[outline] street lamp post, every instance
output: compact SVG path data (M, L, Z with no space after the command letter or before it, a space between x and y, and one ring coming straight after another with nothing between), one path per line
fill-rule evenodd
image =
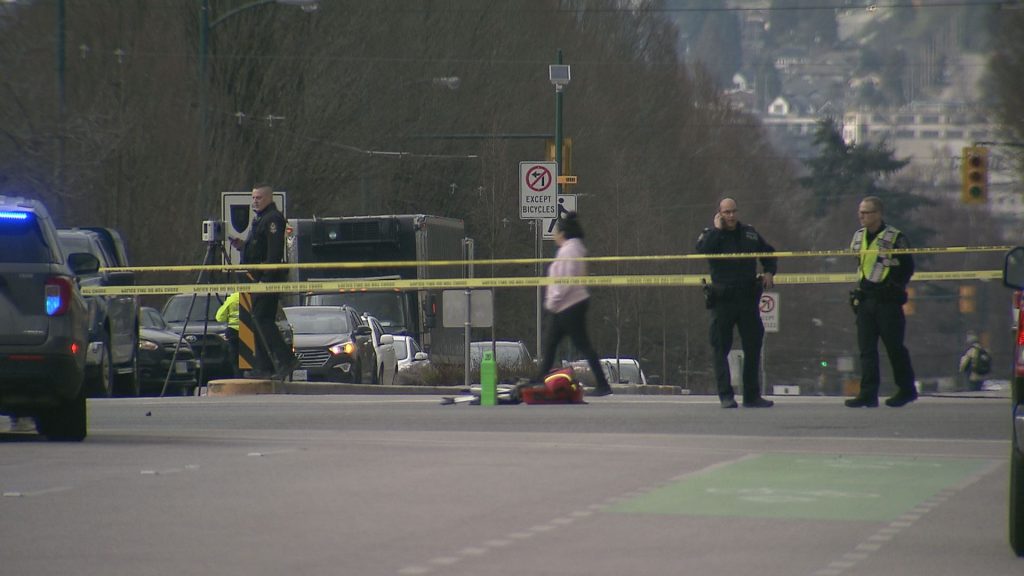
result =
M269 4L278 4L300 6L304 12L312 12L318 9L319 4L318 0L257 0L237 7L227 11L215 18L211 18L210 0L200 0L199 19L199 74L200 84L199 88L200 128L199 145L198 149L200 166L199 197L206 201L207 159L208 108L209 66L208 60L209 50L209 38L212 30L225 21L241 13L257 7Z
M570 66L562 64L563 60L563 50L557 49L557 63L549 66L549 81L555 86L555 134L556 186L556 195L560 195L562 191L562 184L558 181L562 171L562 142L563 138L562 119L563 93L571 78ZM536 321L536 331L537 353L541 354L542 334L542 288L538 285L537 290ZM544 220L536 220L536 255L538 259L542 258L543 230L540 224ZM537 268L538 277L544 271L542 266L538 261Z

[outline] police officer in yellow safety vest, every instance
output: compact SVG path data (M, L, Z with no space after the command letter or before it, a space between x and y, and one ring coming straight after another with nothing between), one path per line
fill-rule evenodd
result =
M228 351L231 361L233 376L238 378L239 372L238 365L239 347L238 327L239 325L239 300L240 296L238 292L234 292L227 297L215 314L215 319L219 322L225 322L227 325L225 337L228 345Z
M909 353L904 344L906 322L902 306L907 300L906 286L914 272L914 262L911 254L891 254L889 250L909 248L909 244L903 233L883 221L883 205L880 197L871 196L863 198L859 206L859 219L862 227L854 234L850 249L859 252L859 285L851 294L851 302L856 314L857 335L862 372L859 395L844 402L847 407L877 407L880 379L878 340L882 339L892 368L897 392L885 401L886 406L901 407L917 398L914 373Z

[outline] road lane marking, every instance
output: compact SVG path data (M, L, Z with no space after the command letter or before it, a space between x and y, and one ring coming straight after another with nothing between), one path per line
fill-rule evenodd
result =
M829 455L818 456L770 453L723 463L682 477L649 493L628 499L610 499L609 511L615 513L638 514L804 519L811 520L859 520L891 522L906 513L923 514L947 500L950 487L958 485L990 464L991 460L954 458Z
M886 526L881 528L875 533L869 536L855 547L855 552L842 554L842 560L830 562L827 567L814 572L812 576L840 576L845 571L871 556L869 554L881 550L885 543L891 541L903 531L912 527L916 521L921 519L923 515L955 496L958 491L965 489L1001 466L999 461L991 461L986 465L982 466L972 472L949 487L943 488L922 503L912 509L910 513L902 514Z
M6 491L2 493L3 497L21 498L24 497L32 497L61 492L72 490L71 487L62 486L58 487L54 487L36 490L21 492L23 491Z

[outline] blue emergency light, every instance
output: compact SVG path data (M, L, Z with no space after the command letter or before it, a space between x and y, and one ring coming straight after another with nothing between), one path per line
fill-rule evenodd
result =
M10 220L23 221L28 220L30 214L28 212L18 211L0 211L0 220Z
M52 316L63 307L64 301L58 287L54 286L55 291L50 289L52 288L48 286L46 290L45 301L46 312L48 316Z

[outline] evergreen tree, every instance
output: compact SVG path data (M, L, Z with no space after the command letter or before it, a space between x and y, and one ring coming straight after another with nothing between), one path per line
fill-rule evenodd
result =
M818 219L829 215L840 205L844 206L867 196L878 196L883 200L887 212L899 218L899 226L918 246L936 232L910 216L915 209L933 205L934 201L914 194L895 185L890 178L910 163L908 159L897 159L894 155L894 150L885 143L847 143L834 119L828 118L819 122L813 143L821 154L804 162L810 174L799 179L800 184L812 193L811 207L814 217Z

